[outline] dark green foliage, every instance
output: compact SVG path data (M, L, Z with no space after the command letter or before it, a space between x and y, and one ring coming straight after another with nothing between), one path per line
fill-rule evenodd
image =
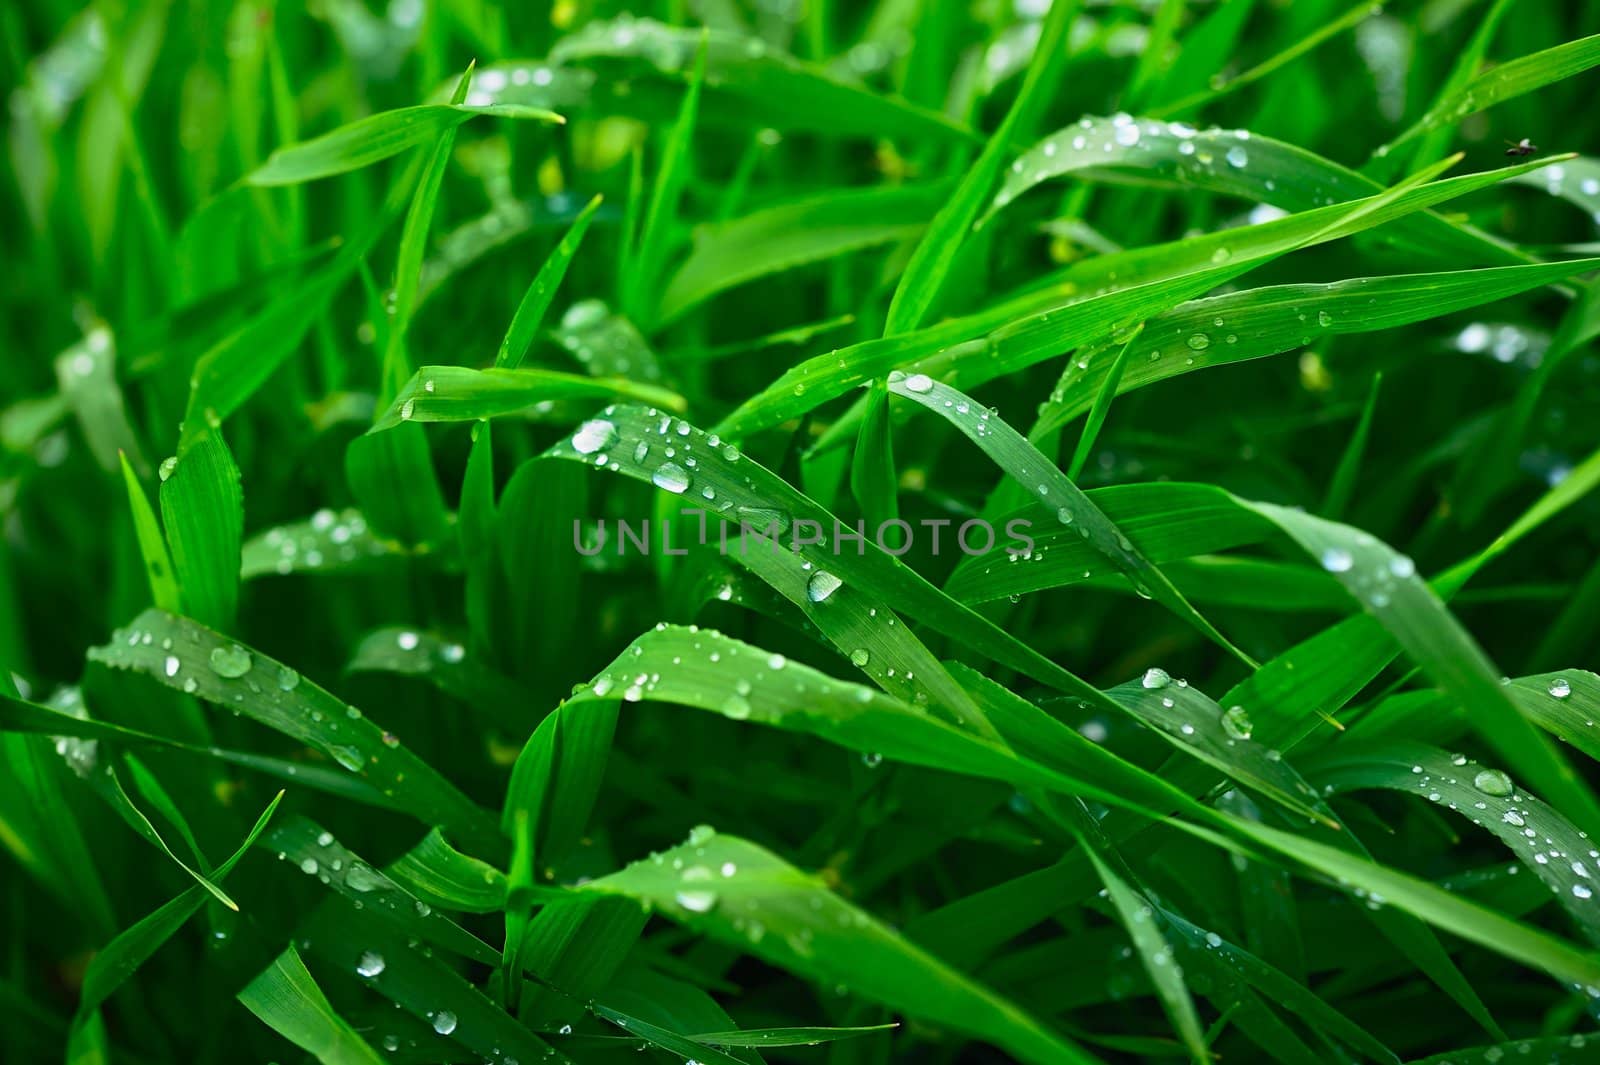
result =
M0 10L8 126L3 171L5 389L0 397L0 944L0 1061L99 1063L916 1063L1589 1061L1600 1047L1600 561L1600 9L1504 0L1021 2L484 3L472 0L25 2Z

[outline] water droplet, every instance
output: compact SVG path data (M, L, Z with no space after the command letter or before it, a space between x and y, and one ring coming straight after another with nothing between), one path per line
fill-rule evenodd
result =
M432 1020L433 1030L442 1035L449 1035L455 1031L457 1024L457 1019L454 1013L446 1010L442 1010L435 1014Z
M717 896L715 891L701 888L682 887L674 894L675 901L683 908L695 913L706 913L716 905ZM711 870L703 866L691 866L683 871L682 880L683 884L695 884L713 880L713 875Z
M864 648L856 648L850 654L850 660L855 667L865 667L870 660L870 652Z
M674 463L663 463L652 475L652 483L663 490L680 494L687 490L690 484L690 475L681 467Z
M904 386L907 391L919 394L924 394L932 391L933 383L928 375L918 373L907 376L904 381Z
M163 460L158 467L158 473L161 481L166 482L176 469L178 461L177 456L173 455Z
M397 635L397 644L400 649L408 651L416 649L419 644L419 637L417 633L410 631L403 631Z
M1558 699L1564 699L1570 696L1571 692L1571 686L1569 681L1564 677L1556 677L1550 681L1548 688L1549 694Z
M820 603L828 599L842 584L841 579L831 573L819 570L810 577L807 584L807 598L814 603Z
M228 645L213 648L209 656L209 663L212 670L220 676L228 678L242 677L251 670L253 662L250 653L238 645Z
M614 445L618 438L617 430L611 422L600 419L594 419L583 423L572 438L572 445L580 454L592 454L606 449Z
M366 951L361 956L356 967L357 974L367 978L375 978L384 971L386 964L382 955L375 951Z
M1485 769L1478 772L1473 779L1474 787L1481 792L1488 795L1500 797L1512 795L1514 787L1509 777L1499 770Z
M1210 339L1206 333L1197 332L1188 337L1187 342L1188 347L1194 350L1199 351L1204 350L1209 347Z
M1333 573L1341 573L1349 571L1353 567L1354 560L1350 551L1339 547L1329 547L1322 552L1321 563L1324 569Z
M1408 579L1415 575L1415 565L1412 559L1404 555L1396 555L1388 562L1388 571L1395 577L1399 579Z
M1324 310L1318 312L1317 316L1319 325L1325 328L1330 327L1333 323L1332 315L1328 312Z
M167 655L164 661L164 669L165 675L169 678L175 677L179 671L181 664L177 656Z
M1592 897L1592 891L1588 886L1581 884L1574 884L1571 889L1574 896L1580 899L1588 899Z
M1170 675L1165 670L1152 667L1146 671L1141 680L1142 686L1147 689L1161 689L1167 687L1171 680Z
M1253 725L1244 707L1240 705L1234 705L1222 713L1221 722L1225 731L1232 738L1238 740L1250 740L1253 730Z
M1248 164L1248 156L1246 150L1240 146L1235 146L1226 151L1225 158L1229 165L1235 168L1242 168Z
M359 772L363 767L363 761L360 751L354 747L345 745L337 745L330 748L329 753L339 765L351 772Z
M292 668L279 665L276 682L279 689L286 692L292 690L297 687L300 681L300 675Z
M415 408L415 398L408 398L403 403L400 410L400 416L402 420L410 420L413 416Z
M731 694L723 701L721 709L723 714L732 720L743 720L748 718L751 712L751 708L749 702L741 696L736 694Z

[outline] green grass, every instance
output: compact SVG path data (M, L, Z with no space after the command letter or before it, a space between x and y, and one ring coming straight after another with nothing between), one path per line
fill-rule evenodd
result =
M705 3L497 5L466 0L93 4L29 0L0 12L9 131L1 178L6 379L0 399L0 928L0 1061L22 1063L914 1063L1590 1061L1600 1043L1600 389L1600 12L1584 4L1404 0L1383 12L1339 0L998 3Z

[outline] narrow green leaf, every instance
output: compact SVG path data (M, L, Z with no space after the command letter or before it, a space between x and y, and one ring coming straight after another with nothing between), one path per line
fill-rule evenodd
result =
M354 121L313 139L279 149L245 179L249 184L261 186L293 185L344 173L365 167L431 141L478 114L556 124L564 121L559 115L545 110L514 105L425 104L382 112Z
M602 201L602 196L596 195L580 213L543 263L521 299L496 356L494 367L515 370L520 366L533 342L546 313Z
M238 993L239 1001L267 1025L325 1065L378 1065L385 1060L339 1015L318 986L292 944Z

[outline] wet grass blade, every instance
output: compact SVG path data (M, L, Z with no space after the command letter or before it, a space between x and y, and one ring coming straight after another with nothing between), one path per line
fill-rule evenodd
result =
M501 369L475 370L459 366L424 366L414 375L372 427L376 431L410 422L471 421L522 412L546 402L568 399L584 400L631 399L677 411L686 408L683 398L666 389L621 378L594 378L541 369Z
M1594 871L1600 869L1588 838L1552 808L1516 786L1506 774L1469 759L1415 743L1391 742L1378 749L1342 744L1317 762L1311 777L1334 794L1370 788L1394 789L1416 795L1456 813L1499 838L1535 876L1545 883L1590 942L1600 942L1600 909L1594 902Z
M1255 663L1201 616L1155 565L1137 551L1126 535L1056 466L1010 426L959 391L923 375L890 375L889 390L942 416L986 452L993 461L1032 495L1035 490L1045 510L1053 510L1059 524L1073 526L1088 543L1109 558L1141 594L1152 596L1250 667Z
M244 513L239 471L219 429L211 429L167 468L161 487L161 507L177 580L185 607L202 622L223 630L233 628L239 596L241 547Z
M495 368L515 370L520 366L535 339L547 311L602 201L597 194L582 210L541 266L521 300L495 358Z
M1414 138L1504 102L1588 70L1600 63L1600 34L1571 41L1496 65L1474 77L1452 95L1440 100L1410 128L1390 142L1391 148L1405 144Z
M121 455L121 465L137 539L144 564L153 604L158 608L172 612L182 612L183 606L175 574L160 525L141 484L126 456Z
M150 609L113 634L110 643L91 652L91 658L111 667L139 672L171 687L250 716L273 729L310 746L425 823L452 827L468 838L493 848L503 845L489 815L362 713L274 659L227 639L189 619Z
M564 121L558 114L542 109L511 105L427 104L381 112L350 123L318 137L276 150L262 165L247 176L247 183L259 186L293 185L355 171L437 139L444 133L479 115L555 123Z
M325 1065L378 1065L385 1060L339 1015L318 986L292 944L238 993L240 1002L267 1025Z
M689 254L663 287L658 315L663 325L675 320L716 295L759 278L917 235L952 191L944 182L903 186L871 187L818 196L764 208L736 219L699 227Z
M843 983L856 993L979 1036L1032 1063L1093 1062L1093 1058L1025 1012L947 966L831 892L820 882L752 843L707 829L697 829L684 845L585 885L584 891L625 895L651 906L681 923L827 986Z

